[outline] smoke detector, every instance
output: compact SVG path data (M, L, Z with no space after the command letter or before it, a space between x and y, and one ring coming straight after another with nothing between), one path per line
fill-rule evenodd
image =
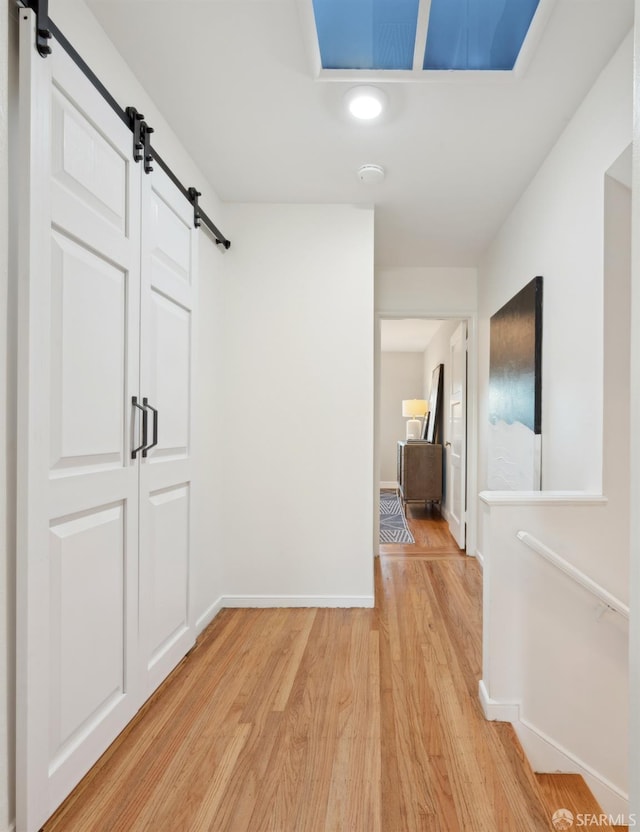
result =
M357 173L359 180L365 184L372 185L381 183L385 177L385 172L383 167L373 164L365 164L358 169Z

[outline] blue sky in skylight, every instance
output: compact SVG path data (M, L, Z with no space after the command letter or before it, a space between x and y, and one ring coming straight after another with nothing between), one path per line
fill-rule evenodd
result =
M540 0L431 0L427 42L423 65L424 70L512 70ZM413 67L419 0L312 0L323 69L409 70Z
M419 0L313 0L314 12L323 69L412 69Z
M432 0L430 13L427 43L423 68L435 70L512 70L540 0Z

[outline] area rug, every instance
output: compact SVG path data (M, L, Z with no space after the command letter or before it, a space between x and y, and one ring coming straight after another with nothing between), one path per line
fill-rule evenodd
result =
M414 543L415 541L408 527L400 499L396 490L380 490L380 524L379 543Z

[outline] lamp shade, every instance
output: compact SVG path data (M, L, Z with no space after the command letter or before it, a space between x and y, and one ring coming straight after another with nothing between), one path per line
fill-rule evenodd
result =
M414 399L402 401L402 413L403 417L412 418L420 417L421 418L425 416L428 410L428 406L426 400Z

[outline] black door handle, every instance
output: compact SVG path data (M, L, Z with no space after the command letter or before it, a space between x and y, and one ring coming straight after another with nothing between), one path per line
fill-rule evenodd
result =
M143 397L143 406L153 412L153 442L147 446L142 448L142 454L143 458L146 458L149 450L150 450L158 444L158 410L148 403L148 397Z
M136 459L137 453L144 449L147 443L147 420L148 412L146 408L146 400L144 400L142 405L139 404L136 396L132 396L132 403L133 407L141 410L143 415L142 420L142 443L137 447L132 449L131 454L131 459Z

